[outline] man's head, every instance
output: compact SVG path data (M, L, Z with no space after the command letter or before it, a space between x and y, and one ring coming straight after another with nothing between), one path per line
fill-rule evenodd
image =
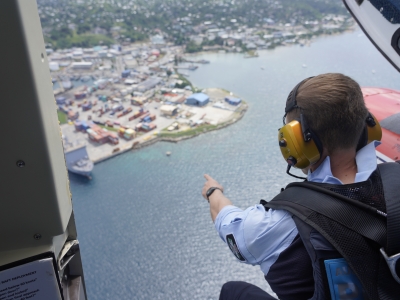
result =
M296 98L298 108L295 108L287 114L287 120L288 122L299 118L300 114L303 114L310 128L319 138L327 152L331 153L339 149L344 150L355 149L365 125L365 121L368 115L368 111L365 105L362 93L359 84L352 79L344 75L336 73L329 73L316 76L307 80L301 84L297 91Z

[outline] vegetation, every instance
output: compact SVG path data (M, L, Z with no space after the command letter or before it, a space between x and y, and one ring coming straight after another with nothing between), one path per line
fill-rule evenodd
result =
M59 48L61 49L75 47L82 47L86 48L89 47L93 47L97 45L106 45L108 46L114 43L112 39L108 37L103 35L85 34L80 35L74 34L73 36L67 37L62 39L47 41L51 43L55 49Z
M102 125L97 125L100 127L105 129L109 131L118 132L118 128L117 130L116 128Z
M175 88L180 88L182 89L186 87L186 86L190 86L192 89L193 91L193 87L192 83L183 76L181 74L177 73L179 77L179 81L180 80L183 82L180 84L176 83L175 86Z
M294 25L304 24L305 21L320 20L325 14L346 15L347 11L341 1L311 0L287 0L265 1L254 0L238 1L225 0L215 1L191 0L178 1L174 0L79 0L75 1L65 0L38 0L39 13L46 41L56 48L61 48L75 46L89 47L97 43L107 45L114 43L132 42L144 40L153 35L160 33L170 41L177 45L183 45L188 44L187 52L198 51L199 47L190 43L190 36L205 32L209 29L220 28L236 31L241 25L248 28L261 27L270 19L277 24L290 23ZM222 40L219 36L214 39L205 40L202 46L222 45Z
M193 53L202 51L202 45L197 45L195 42L191 41L186 45L186 52L189 53Z
M161 131L158 136L160 137L169 138L175 138L191 136L197 135L207 131L217 129L217 125L205 124L204 125L200 125L196 127L183 131L173 132L169 132L165 130Z
M62 124L66 124L68 122L68 118L66 114L63 112L59 110L57 110L58 118L58 119L61 125Z

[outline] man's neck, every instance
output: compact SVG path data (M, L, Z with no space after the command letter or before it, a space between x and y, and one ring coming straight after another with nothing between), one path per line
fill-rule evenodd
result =
M332 175L340 180L344 184L349 184L355 182L355 177L357 173L357 166L355 158L356 154L355 149L350 150L338 150L328 156L330 156L330 162Z

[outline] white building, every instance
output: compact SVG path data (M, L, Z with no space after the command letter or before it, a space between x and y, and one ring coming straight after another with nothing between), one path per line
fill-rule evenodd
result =
M93 62L73 62L72 64L72 68L75 69L91 69L93 65Z
M50 62L49 63L49 67L51 71L58 71L59 69L59 63L57 62L52 61Z

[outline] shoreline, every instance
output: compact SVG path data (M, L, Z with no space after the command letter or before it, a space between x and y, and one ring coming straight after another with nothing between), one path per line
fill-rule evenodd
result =
M239 52L235 51L230 51L226 50L222 45L219 49L206 50L202 49L201 51L195 52L190 53L186 52L183 53L184 57L192 57L213 53L220 53L220 51L224 51L225 54L245 54L248 52L244 51ZM355 31L359 27L357 23L355 23L344 30L339 32L327 33L317 34L308 39L307 40L311 42L319 38L325 37L329 37L343 34L347 32L351 32ZM298 45L297 43L292 43L294 44L290 44L282 45L284 44L276 45L276 46L272 48L267 48L257 49L254 51L273 50L280 47L285 47L289 46Z
M111 154L111 155L103 157L93 161L94 164L97 164L115 157L130 151L136 151L141 149L152 145L158 142L164 142L177 143L184 140L187 140L212 131L219 130L234 124L243 118L248 109L248 105L244 100L240 107L240 110L236 111L232 117L228 120L220 124L215 125L215 127L209 128L203 128L200 126L202 129L190 135L186 135L173 137L173 135L177 135L177 133L171 134L171 137L159 136L154 136L154 137L142 142L136 141L130 146Z

